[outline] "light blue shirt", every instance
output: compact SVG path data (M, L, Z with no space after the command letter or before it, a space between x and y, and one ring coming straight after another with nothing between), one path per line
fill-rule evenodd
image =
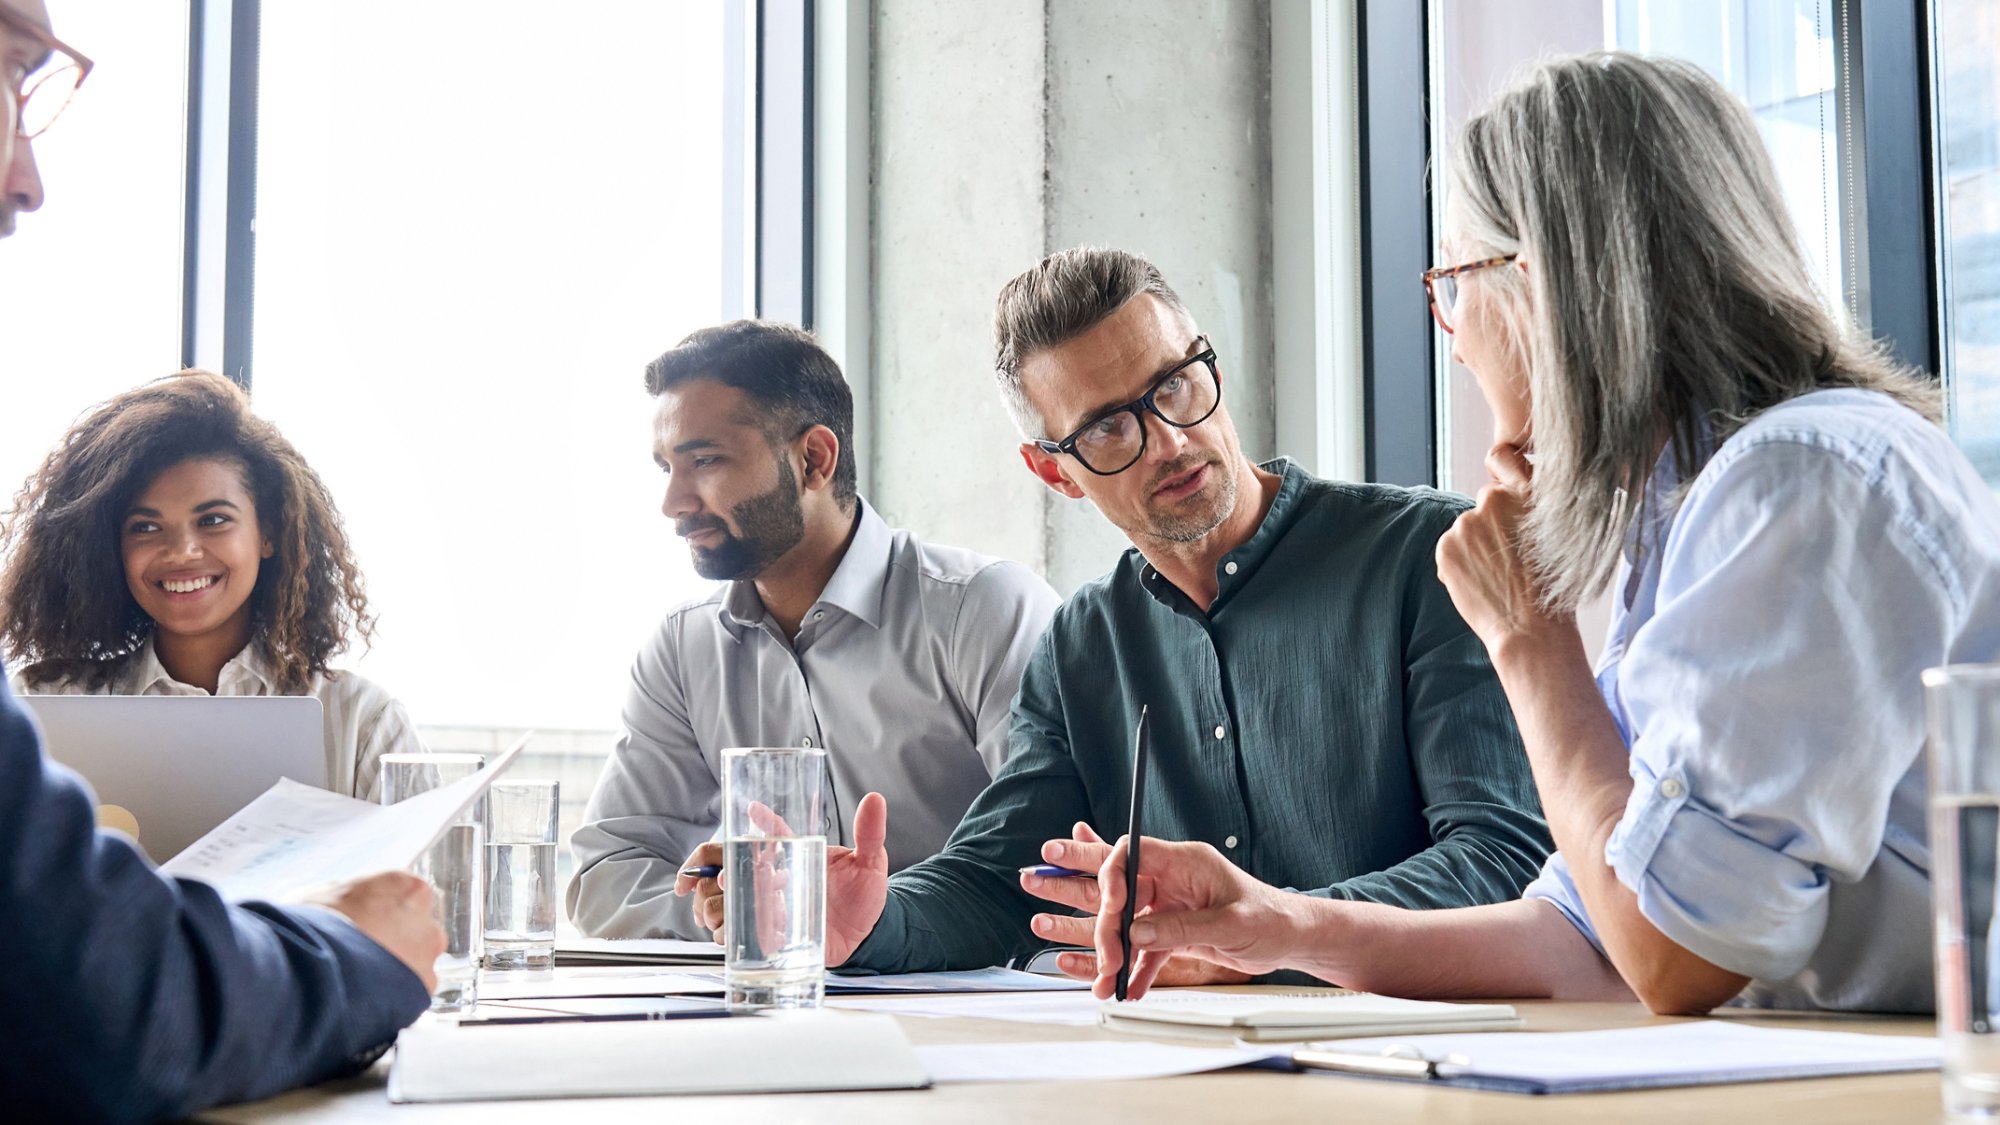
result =
M1629 749L1633 791L1604 857L1648 920L1673 941L1717 966L1753 978L1736 1002L1767 1007L1930 1012L1933 1001L1921 670L1938 664L2000 660L2000 503L1942 431L1880 393L1832 389L1803 396L1762 413L1718 449L1673 510L1671 472L1656 473L1632 537L1597 681ZM1564 856L1557 854L1524 894L1552 902L1601 950Z

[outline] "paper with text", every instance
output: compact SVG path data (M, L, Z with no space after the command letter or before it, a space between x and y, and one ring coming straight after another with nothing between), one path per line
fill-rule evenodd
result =
M525 735L493 762L469 777L390 806L378 805L284 779L162 866L162 874L208 882L230 901L285 898L323 884L339 882L383 871L408 869L517 757L528 739Z

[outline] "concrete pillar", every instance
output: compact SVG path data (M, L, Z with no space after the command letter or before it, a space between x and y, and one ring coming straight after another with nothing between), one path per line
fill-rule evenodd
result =
M1049 494L1018 465L1016 436L991 385L991 307L1000 284L1050 251L1083 243L1114 245L1145 254L1158 264L1214 342L1246 453L1261 458L1273 453L1269 8L1265 3L1173 0L1111 5L1085 0L974 2L970 0L876 0L874 11L875 159L875 499L889 517L929 537L1019 559L1041 570L1064 594L1108 569L1129 541L1088 505Z
M1043 568L1046 549L1042 490L1019 465L1017 432L992 386L991 304L1001 284L1044 253L1044 15L1041 0L878 0L874 9L874 267L873 500L892 525L906 526L929 540L977 549Z

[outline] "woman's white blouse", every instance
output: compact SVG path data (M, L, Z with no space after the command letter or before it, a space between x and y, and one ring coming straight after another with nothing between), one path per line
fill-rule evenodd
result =
M1669 938L1717 966L1753 978L1741 1001L1762 1006L1929 1012L1933 1006L1921 670L1938 664L2000 660L2000 503L1943 431L1881 394L1841 389L1809 394L1765 412L1719 447L1673 510L1671 474L1657 474L1633 539L1597 681L1631 752L1632 797L1606 848L1606 860L1649 920ZM1550 901L1598 945L1565 858L1557 854L1525 895Z
M308 693L321 702L324 720L329 788L364 800L375 800L379 773L377 761L383 753L421 752L425 749L404 707L381 687L351 671L313 676ZM150 637L104 685L92 689L74 681L59 681L30 688L17 672L10 680L16 695L207 695L203 689L174 680L159 661ZM260 646L254 643L230 660L220 672L217 696L277 696L274 673Z

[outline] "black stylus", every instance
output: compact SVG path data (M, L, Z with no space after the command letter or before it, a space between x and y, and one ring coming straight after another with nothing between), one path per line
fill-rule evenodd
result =
M1135 735L1134 766L1128 821L1129 851L1125 877L1126 898L1121 910L1120 923L1120 936L1123 955L1115 983L1115 999L1126 1000L1133 956L1131 930L1135 909L1140 858L1141 815L1145 792L1150 739L1148 709L1142 705Z

